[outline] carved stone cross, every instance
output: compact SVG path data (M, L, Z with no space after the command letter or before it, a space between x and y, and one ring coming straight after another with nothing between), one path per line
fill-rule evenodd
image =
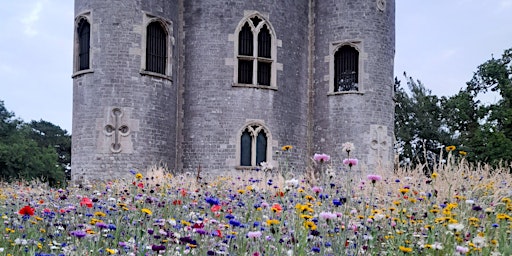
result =
M121 119L123 112L118 108L114 108L111 113L114 119L112 124L107 124L105 127L105 134L108 136L113 136L114 140L115 141L111 144L110 149L113 153L118 153L122 151L120 140L121 142L121 136L128 136L130 131L128 125L124 124L122 124Z
M390 136L387 135L387 127L379 125L370 125L370 142L369 163L374 164L380 164L385 165L389 164L390 159L388 159L389 152L390 148Z

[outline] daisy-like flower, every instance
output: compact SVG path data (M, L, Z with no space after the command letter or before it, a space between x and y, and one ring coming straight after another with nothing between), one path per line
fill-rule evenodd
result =
M327 220L335 219L337 218L337 214L329 212L321 212L319 215L320 218Z
M148 215L152 215L152 211L150 209L144 208L140 210L142 211L142 212Z
M454 231L458 232L459 231L460 231L464 229L464 225L459 223L454 223L456 224L448 224L448 229Z
M455 150L456 148L456 146L452 145L446 147L446 151L450 152Z
M292 149L294 147L290 145L284 145L286 146L282 146L281 150L283 151L287 151Z
M409 253L413 251L413 249L408 247L400 246L399 245L399 250L405 253Z
M465 254L469 252L469 248L461 246L456 246L456 251L462 254Z
M324 162L328 162L330 160L330 156L326 154L316 154L318 153L314 154L313 159L317 162L323 163Z
M135 176L135 178L139 180L143 178L143 175L141 173L137 173Z

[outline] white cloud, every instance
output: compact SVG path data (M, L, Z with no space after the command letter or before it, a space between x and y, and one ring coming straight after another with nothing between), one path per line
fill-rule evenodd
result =
M38 32L35 28L35 25L40 18L40 14L43 8L43 1L38 1L28 14L28 15L22 18L21 22L25 25L24 32L27 36L34 36L38 34Z

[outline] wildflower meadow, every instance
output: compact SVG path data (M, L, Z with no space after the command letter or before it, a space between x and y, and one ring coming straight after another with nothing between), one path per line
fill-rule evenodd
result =
M194 174L187 173L173 175L157 168L141 173L135 170L127 170L131 178L100 183L71 186L61 189L48 187L43 183L22 181L0 185L0 211L3 222L0 255L244 255L252 256L273 255L512 255L512 195L510 167L492 168L485 166L473 166L465 161L465 154L457 154L455 148L446 148L445 159L426 175L423 169L398 168L394 170L382 169L362 171L359 161L350 154L351 144L345 144L346 159L337 159L321 152L311 157L312 167L300 174L289 172L283 162L278 169L263 163L260 169L233 172L228 176L209 176L206 172ZM287 154L293 154L293 146L286 145L279 153L285 160Z

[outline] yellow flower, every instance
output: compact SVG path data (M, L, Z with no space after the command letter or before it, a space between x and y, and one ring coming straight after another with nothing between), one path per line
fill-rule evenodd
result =
M135 176L135 178L140 180L141 178L142 180L143 176L141 173L137 173Z
M465 151L461 151L463 150L459 151L459 154L462 156L466 156L467 154L467 152Z
M150 209L144 208L140 210L143 211L141 212L148 214L148 215L152 215L152 211Z
M317 226L316 225L313 221L306 221L305 220L304 225L307 229L313 230L316 230Z
M431 174L431 177L434 179L438 177L438 173L434 172Z
M313 217L314 216L303 214L301 214L300 217L306 220L312 219Z
M181 224L187 226L191 226L192 224L190 222L183 220L181 220Z
M280 221L275 219L268 219L270 220L266 220L266 224L269 226L274 225L276 225L280 223Z
M116 254L117 252L117 250L115 249L111 249L107 248L105 249L108 253L109 254Z
M287 151L292 149L294 147L290 145L284 145L286 146L282 146L281 150L282 148L282 151Z
M456 148L456 146L451 145L446 147L446 151L450 152L455 150Z
M409 192L409 189L407 188L402 188L398 190L401 192L399 193L405 194Z
M510 198L506 197L501 199L502 202L507 204L512 202L512 200Z
M245 190L241 189L240 188L237 192L240 194L244 194L245 192Z
M105 213L101 212L97 211L99 212L95 212L94 215L100 217L104 217L107 215Z
M413 249L411 248L406 247L402 246L399 246L399 250L405 253L408 253L413 251Z

